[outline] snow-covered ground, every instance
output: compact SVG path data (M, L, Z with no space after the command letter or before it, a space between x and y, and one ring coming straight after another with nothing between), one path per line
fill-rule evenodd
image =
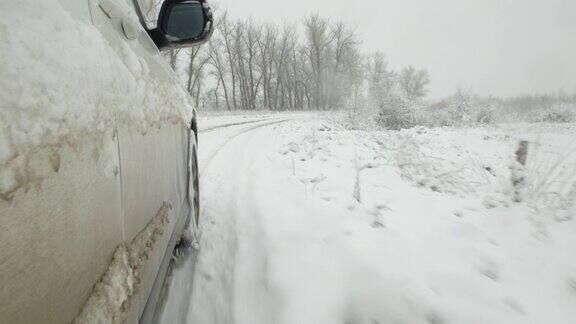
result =
M576 184L576 125L514 125L468 129L416 129L394 132L347 131L335 123L308 116L297 116L224 127L200 134L202 199L201 248L197 260L189 259L174 272L162 322L169 323L420 323L439 324L462 323L573 323L576 316ZM514 165L514 153L520 139L530 141L525 186L518 190L523 202L514 202L510 167Z

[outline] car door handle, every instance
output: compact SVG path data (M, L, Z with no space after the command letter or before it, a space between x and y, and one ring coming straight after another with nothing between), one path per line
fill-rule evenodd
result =
M119 19L124 33L125 37L130 40L136 39L138 35L140 26L137 18L131 10L126 3L124 3L120 0L102 0L99 2L99 6L110 19Z

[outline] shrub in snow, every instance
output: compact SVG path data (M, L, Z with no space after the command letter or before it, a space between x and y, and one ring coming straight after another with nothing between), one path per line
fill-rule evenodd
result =
M408 100L399 96L393 96L386 99L381 106L377 116L377 123L383 127L388 129L399 130L397 129L407 128L415 126L415 117L413 112L410 108Z
M440 103L435 107L436 109L430 111L428 115L431 122L431 126L470 126L480 124L493 124L496 120L496 106L491 102L483 102L471 94L459 90L456 94Z
M450 115L452 123L450 124L459 126L461 125L470 124L473 119L472 116L472 112L474 104L471 95L458 91L456 95L451 98L448 108Z
M555 105L547 110L538 112L534 115L533 120L535 122L564 123L567 123L576 121L576 105L567 106L565 105Z
M474 112L473 118L473 122L477 124L492 124L496 122L496 112L494 106L490 105L485 105L478 107Z
M429 120L426 113L427 107L417 100L407 98L406 96L396 95L392 95L385 99L380 106L375 117L376 124L386 129L397 130L409 128L412 128L419 125L424 125L428 126Z
M429 127L437 127L454 126L458 127L482 124L492 124L496 122L497 118L497 107L495 103L491 102L481 102L470 94L459 91L457 94L435 105L426 105L422 101L405 96L394 94L387 97L380 102L378 113L375 118L378 125L384 128L395 130L409 128L419 125Z
M422 100L403 95L401 89L389 92L385 95L372 95L372 104L376 109L373 117L377 125L383 128L395 130L414 127L418 125L429 127L469 127L499 123L531 122L568 123L576 121L576 99L550 96L534 97L527 96L512 99L482 98L473 94L459 90L453 95L439 102L432 104L425 104Z

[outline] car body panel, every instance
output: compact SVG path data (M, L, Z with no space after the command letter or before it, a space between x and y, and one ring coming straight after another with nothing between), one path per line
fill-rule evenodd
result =
M73 319L91 292L93 284L97 282L109 264L112 253L122 241L120 179L118 165L117 137L110 133L103 135L101 145L87 138L74 148L64 147L58 151L58 176L45 178L41 188L31 188L28 192L18 191L10 201L0 200L0 244L0 277L3 283L0 287L0 323L60 323ZM52 168L41 155L46 154L56 154L47 148L43 153L31 158L29 163L43 165L47 168ZM100 155L97 159L94 155L97 144Z
M27 180L13 192L0 198L0 279L0 323L60 323L73 321L93 294L95 285L107 271L116 249L121 246L129 246L163 207L169 205L168 221L148 248L137 273L138 283L126 306L126 318L129 323L137 322L142 315L162 265L190 214L190 207L187 199L188 177L188 132L193 108L185 90L180 87L176 78L142 27L136 39L128 40L124 37L120 20L111 20L99 9L97 0L55 0L72 19L94 26L99 33L95 39L83 39L74 51L80 53L92 42L108 55L101 56L104 76L84 75L95 68L82 66L76 71L63 69L60 78L68 89L77 89L77 95L89 98L96 108L87 109L88 117L100 117L99 109L107 109L106 118L85 130L69 127L76 132L49 139L50 145L26 141L26 137L12 145L26 145L26 151L14 159L22 159L25 167L10 169L0 161L0 173L13 172ZM0 126L3 134L17 135L18 125L9 124L21 116L24 120L60 119L64 122L84 118L58 115L63 109L50 110L50 105L39 110L41 118L31 117L37 111L17 101L7 106L0 101ZM36 45L33 36L20 41L41 55L44 44ZM109 92L99 88L85 89L83 77L87 84L108 82L111 87ZM123 99L120 94L124 90L143 94L141 98ZM66 34L66 28L79 28L62 19L60 31ZM94 34L93 30L82 27L81 33ZM124 3L127 9L132 5L131 1L111 0ZM29 85L42 90L46 85L41 83ZM106 79L115 73L123 80ZM21 4L16 8L25 8L29 4Z
M169 247L172 233L182 231L182 225L177 226L179 220L188 217L190 210L187 199L188 126L179 120L166 121L149 127L144 133L138 124L119 118L118 123L122 186L122 218L124 237L127 245L147 224L163 204L169 204L168 223L161 229L163 233L150 249L146 261L139 270L139 286L130 302L130 320L138 319L145 308L160 266ZM127 65L133 64L135 59L143 61L148 70L146 83L153 85L169 84L177 87L179 83L142 27L137 40L128 40L123 33L122 26L116 21L111 21L97 9L97 1L91 0L92 19ZM144 113L155 110L153 105L166 105L171 103L165 102L142 102ZM161 91L161 87L152 86L150 91ZM132 19L137 19L135 13L131 12ZM132 6L132 2L128 1L126 7ZM107 0L120 2L121 0Z
M121 151L122 179L122 196L124 231L127 243L141 231L165 202L170 206L168 215L169 221L162 229L163 233L151 248L147 259L140 271L138 290L132 298L131 303L131 308L137 308L139 316L145 307L160 265L169 246L171 235L174 231L181 232L183 224L178 221L185 218L189 215L189 208L186 194L187 184L187 145L182 128L178 125L166 125L159 129L154 129L144 135L135 130L120 128L119 134Z

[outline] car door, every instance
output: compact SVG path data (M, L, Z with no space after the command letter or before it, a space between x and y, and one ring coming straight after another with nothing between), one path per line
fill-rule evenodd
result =
M117 133L114 119L109 117L107 103L112 95L100 92L99 86L113 80L94 72L94 68L89 65L100 59L102 70L111 65L91 24L88 2L75 0L36 2L0 2L1 22L6 31L1 37L4 46L0 48L0 84L3 92L0 96L0 146L14 148L9 159L0 158L0 182L10 179L8 188L0 186L0 323L69 323L74 319L109 265L114 252L123 240L122 225L121 184ZM4 102L5 94L14 100Z
M122 199L122 229L124 242L133 252L131 262L136 271L138 286L135 294L131 299L128 319L138 319L144 310L164 259L170 256L168 247L172 245L190 212L187 196L188 174L188 133L193 109L186 93L144 29L138 22L133 2L129 0L89 0L93 22L110 43L119 58L123 60L126 71L138 86L126 95L131 96L130 107L122 107L117 115Z

